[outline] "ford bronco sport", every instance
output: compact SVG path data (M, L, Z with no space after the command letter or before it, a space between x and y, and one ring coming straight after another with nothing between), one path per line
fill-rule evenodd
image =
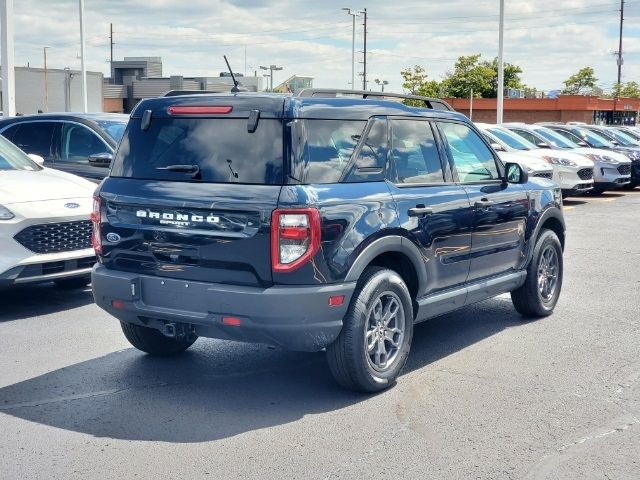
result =
M173 355L188 349L199 336L269 344L307 352L326 350L330 370L339 384L353 390L373 392L392 385L405 364L411 347L413 324L509 291L516 310L528 318L551 315L561 291L565 234L560 188L547 179L530 178L517 164L503 164L469 120L438 99L410 97L425 104L421 109L398 102L408 96L314 89L291 95L243 93L177 96L144 100L134 109L109 174L97 190L92 214L94 247L99 259L91 274L96 304L120 320L126 338L137 348L152 355Z

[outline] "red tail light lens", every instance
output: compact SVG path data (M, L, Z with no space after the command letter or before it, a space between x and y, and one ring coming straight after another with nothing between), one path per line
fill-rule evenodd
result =
M95 196L93 202L93 210L90 216L91 221L93 226L91 241L93 247L96 255L102 255L101 226L101 212L102 202L100 196Z
M195 106L197 105L189 106L174 106L176 105L168 107L168 113L171 115L196 115L219 114L227 114L231 112L233 108L232 106Z
M304 209L277 209L272 213L271 236L271 248L272 268L274 272L290 272L302 266L318 252L320 245L320 219L318 211L312 208Z

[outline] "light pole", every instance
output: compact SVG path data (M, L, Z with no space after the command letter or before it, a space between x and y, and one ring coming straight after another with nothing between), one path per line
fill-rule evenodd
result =
M264 66L259 66L260 69L265 70L269 70L270 72L269 76L270 78L270 91L273 91L273 72L283 70L283 67L274 65L273 64L268 67Z
M52 48L49 46L44 46L43 48L44 78L44 111L48 113L48 79L47 58L47 49Z
M500 0L499 29L499 41L498 64L498 77L497 100L497 123L500 124L503 122L503 107L504 85L504 68L503 57L504 43L503 39L504 35L504 0Z
M88 109L87 92L87 75L85 65L85 51L84 28L84 0L79 0L79 9L80 31L80 44L81 64L82 84L83 112L87 113Z
M13 0L0 0L1 31L0 46L2 62L2 110L4 116L15 116L16 112L15 99L15 81L14 58L14 32L13 9Z
M384 92L385 85L388 85L389 82L386 80L381 80L377 78L373 81L377 84L381 86L381 92Z
M358 10L354 10L350 8L342 8L342 10L347 12L347 14L352 16L352 67L351 80L352 90L355 90L355 38L356 34L355 29L355 21L356 17L363 13L362 11Z

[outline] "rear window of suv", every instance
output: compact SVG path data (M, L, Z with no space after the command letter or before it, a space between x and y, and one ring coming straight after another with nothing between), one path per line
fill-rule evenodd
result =
M132 118L125 132L112 167L111 176L142 179L223 183L270 184L283 184L283 129L281 120L261 119L255 132L250 134L247 130L247 119L154 118L146 131L141 130L141 119ZM194 169L183 168L190 166Z

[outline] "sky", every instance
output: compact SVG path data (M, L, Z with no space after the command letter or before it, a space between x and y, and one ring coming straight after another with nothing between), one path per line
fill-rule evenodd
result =
M341 8L368 9L367 41L369 89L379 89L374 79L389 81L388 91L402 91L400 70L416 65L422 65L431 79L440 80L451 70L458 56L479 53L487 60L498 55L499 0L404 0L400 2L371 0L317 1L274 0L85 0L86 64L88 70L109 74L109 24L114 23L114 60L129 56L161 56L163 63L163 75L216 76L225 69L222 54L227 54L235 71L251 74L261 65L275 64L284 68L274 74L274 85L294 74L314 76L315 87L350 88L351 66L352 18ZM618 48L620 0L541 0L531 1L505 0L504 60L522 67L522 79L527 85L546 91L563 87L561 82L584 66L593 66L600 87L606 90L616 82L617 69L614 53ZM43 67L43 46L48 46L48 68L80 68L78 0L14 0L15 66ZM623 82L634 80L640 83L640 0L627 0L625 4ZM363 17L356 18L357 62L362 61ZM362 63L356 63L356 72L362 72ZM361 87L361 79L357 76L356 86Z

